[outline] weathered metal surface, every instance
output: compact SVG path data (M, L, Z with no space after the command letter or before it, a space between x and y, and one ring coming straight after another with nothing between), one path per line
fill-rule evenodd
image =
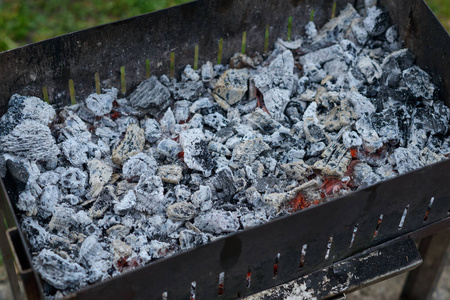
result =
M71 296L77 299L159 299L166 290L170 299L189 299L191 281L197 281L196 299L213 299L218 297L219 273L225 272L224 292L220 299L229 299L252 294L308 274L351 256L368 248L423 228L430 234L437 229L427 224L448 224L450 204L450 161L445 161L321 205L234 235L154 263L110 280L89 287ZM247 31L247 52L263 51L265 25L270 24L270 44L275 38L286 36L288 16L293 16L292 36L300 33L313 8L316 12L315 21L321 26L331 15L333 0L317 0L265 1L261 0L210 0L197 2L67 35L0 54L0 114L5 112L8 99L15 92L42 97L42 87L48 87L50 102L56 106L69 104L68 80L74 79L76 99L80 101L88 94L95 91L94 74L99 71L102 87L120 87L120 66L125 66L127 92L131 91L145 76L145 59L150 59L151 74L168 74L170 52L175 51L175 71L193 61L195 44L200 46L200 64L206 60L217 61L218 39L224 38L223 61L241 49L242 31ZM397 1L381 1L390 11L394 23L399 24L403 38L416 55L419 66L441 77L441 97L449 104L450 79L449 38L422 0ZM1 207L11 227L17 224L10 203L5 194L0 194ZM28 268L27 273L36 283L38 291L34 291L37 298L42 298L42 289L33 270ZM308 244L304 266L299 268L303 244ZM273 268L276 255L280 253L277 276L273 279ZM403 227L398 227L404 210L409 204L409 208ZM424 217L432 196L434 203L426 222ZM333 239L328 259L324 259L330 235ZM247 288L246 276L250 266L252 274L252 284ZM376 237L374 232L381 213L384 217ZM348 248L356 224L358 228L352 247ZM336 1L338 10L346 4L356 1ZM19 230L19 237L23 248L26 244ZM7 187L12 199L15 195L11 188ZM30 261L29 253L25 253L24 259Z
M254 295L243 300L266 300L287 299L288 297L302 299L314 299L326 299L338 297L343 293L347 293L388 278L413 269L419 266L423 262L412 238L400 241L388 242L377 247L356 255L327 267L292 281Z

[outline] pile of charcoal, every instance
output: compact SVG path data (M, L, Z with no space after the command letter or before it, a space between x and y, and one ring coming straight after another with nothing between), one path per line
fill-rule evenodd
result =
M450 110L437 97L437 89L426 72L415 65L413 52L403 48L397 27L389 25L389 15L383 9L372 7L359 12L349 5L319 30L312 21L306 25L305 36L288 41L278 40L269 54L233 55L229 65L217 65L207 62L198 71L187 65L179 80L153 76L143 82L126 98L120 98L116 88L105 90L103 94L92 94L82 103L66 107L57 112L45 102L35 97L12 95L7 113L0 118L0 176L13 178L18 190L17 197L12 199L21 216L21 227L28 239L35 267L45 281L45 292L49 298L59 297L89 284L113 277L162 257L212 241L227 234L259 225L270 220L331 199L444 159L450 154L450 139L448 133Z

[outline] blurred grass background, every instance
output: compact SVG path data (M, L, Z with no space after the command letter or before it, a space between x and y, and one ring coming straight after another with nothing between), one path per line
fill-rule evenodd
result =
M191 0L112 0L108 1L96 0L30 0L26 1L8 0L0 0L0 52L74 31L91 27L161 9L190 1ZM427 0L427 2L445 27L450 33L450 0Z

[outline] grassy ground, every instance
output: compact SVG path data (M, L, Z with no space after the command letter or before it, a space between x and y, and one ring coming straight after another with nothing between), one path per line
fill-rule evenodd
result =
M39 41L70 32L122 19L190 1L191 0L111 0L107 1L101 0L36 0L32 1L0 0L0 52L30 43ZM449 32L450 30L450 0L426 0Z

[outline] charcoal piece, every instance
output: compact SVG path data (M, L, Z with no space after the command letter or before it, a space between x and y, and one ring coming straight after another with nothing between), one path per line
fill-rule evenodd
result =
M215 152L217 153L229 157L227 156L231 156L231 151L224 145L223 144L212 141L208 143L208 148L211 152Z
M127 126L127 130L124 138L117 147L113 149L112 155L112 159L114 163L118 165L122 165L128 158L142 151L144 146L145 141L144 132L137 124L131 124Z
M432 151L427 147L425 147L419 154L419 158L421 162L422 162L424 166L439 162L446 159L447 158L443 155L435 153Z
M213 79L215 75L213 65L210 61L208 61L202 65L201 70L201 77L204 84L208 83Z
M54 287L61 290L70 289L75 289L85 285L85 283L87 276L85 269L78 264L68 259L63 258L52 251L44 248L34 259L34 267L44 280Z
M352 148L356 148L360 147L363 143L362 139L360 137L357 132L353 131L347 131L343 133L342 137L343 145L348 149Z
M17 201L16 206L19 210L24 212L28 216L33 216L37 214L38 210L38 202L36 197L31 193L30 189L26 189L20 193Z
M366 187L374 184L377 182L381 181L381 177L373 171L372 167L371 167L366 163L359 163L354 166L352 176L353 181L355 185L361 188L365 188Z
M242 224L244 230L250 229L250 228L258 226L267 222L268 220L266 213L264 210L255 210L257 211L253 211L250 213L244 214L240 217L240 221Z
M396 176L397 176L397 172L395 171L394 170L392 165L388 163L389 164L386 164L382 165L375 169L375 173L379 175L381 178L381 180L387 180Z
M445 105L442 101L434 101L432 108L432 113L431 111L432 116L431 120L432 124L432 133L435 134L440 134L445 135L446 133L447 135L450 118L450 108Z
M162 182L159 176L148 176L145 174L140 177L138 184L135 189L136 195L136 204L134 208L138 211L142 212L151 213L149 214L160 212L162 208L164 200L164 190Z
M285 193L268 193L270 194L265 194L263 197L263 203L277 211L279 211L288 199L287 198L287 194Z
M92 220L88 215L86 211L82 210L81 210L74 214L73 216L74 220L81 226L87 226L91 224L92 224L93 221Z
M189 168L195 170L203 172L204 176L209 177L213 168L214 168L214 163L208 150L208 144L203 133L201 129L192 129L184 131L180 134L180 142L182 147L184 151L184 161Z
M160 179L164 182L175 184L178 184L181 180L183 176L182 174L183 168L177 165L163 165L158 168L158 176L162 178Z
M372 36L376 36L380 35L386 31L389 26L389 16L388 12L383 10L376 7L372 7L368 9L367 10L367 16L364 20L364 26L368 33Z
M348 67L346 61L342 58L337 58L339 59L334 59L329 61L324 64L323 69L324 70L326 75L332 76L334 80L339 80L342 75L348 71Z
M343 57L343 51L342 47L338 44L332 46L315 51L302 56L299 59L300 64L304 65L308 64L319 65L319 66L324 64L329 61L342 57Z
M318 32L316 26L314 22L310 21L305 25L305 33L308 38L308 40L311 40L317 37Z
M360 118L365 115L374 113L376 110L375 106L372 104L370 100L362 95L357 91L353 89L349 92L347 92L346 96L349 101L353 106L353 109L357 116Z
M256 208L261 207L262 201L262 196L254 186L251 186L245 190L245 198L246 200L251 206Z
M246 55L242 53L235 53L230 59L229 68L232 69L254 68L256 68L256 67L252 59Z
M190 107L192 103L188 101L184 100L179 101L175 102L174 111L173 111L175 118L176 122L179 124L182 122L187 122L185 121L189 118L190 112Z
M174 190L175 196L178 202L179 201L187 201L189 200L191 196L191 192L189 188L187 186L183 185L177 185Z
M196 232L192 230L182 230L181 232L180 230L179 242L181 249L184 250L194 248L208 242L208 239L206 235L199 233Z
M215 234L217 235L225 233L230 233L234 232L238 230L240 226L239 221L237 215L229 211L217 210L213 209L200 215L194 218L194 225L199 229L204 232Z
M416 66L407 69L403 71L402 76L407 86L415 97L421 97L428 100L432 100L436 87L432 84L430 76L424 71Z
M156 259L168 256L172 254L173 250L172 246L169 243L157 241L158 240L152 240L149 244L149 251L148 249L149 255L153 258L151 259Z
M219 79L216 83L213 93L214 98L222 108L227 109L231 105L233 105L240 101L245 95L248 89L248 69L242 69L240 70L236 69L229 69L223 73Z
M174 99L179 100L185 100L192 101L196 99L202 94L204 90L203 84L200 80L195 82L180 82L175 84L174 89L173 91L172 89Z
M307 140L312 143L316 143L323 142L328 143L330 140L329 136L326 133L321 126L317 125L314 123L310 121L306 122L304 122L304 129L305 135Z
M276 121L268 114L261 109L256 107L255 111L248 115L244 117L247 121L255 130L259 130L262 133L267 134L271 134L277 130L281 125Z
M290 163L297 162L301 160L305 157L306 153L306 151L302 149L301 150L294 148L292 149L290 149L283 157L282 162L285 163Z
M410 172L423 166L423 164L418 156L418 150L400 147L394 150L393 154L391 155L393 159L395 164L395 168L400 175Z
M158 123L155 119L151 118L146 118L142 125L143 129L144 127L144 132L145 140L150 143L153 143L160 139L161 135L161 131L160 127Z
M60 174L54 171L48 171L39 175L39 177L37 181L40 186L45 186L49 184L57 184L60 179ZM0 158L1 160L1 155Z
M288 178L293 179L299 181L304 179L307 175L311 174L312 171L310 167L306 164L305 164L303 160L300 160L295 162L284 164L281 165L281 169L285 172Z
M172 159L176 158L178 154L182 151L180 144L170 139L164 139L159 142L159 143L157 147L158 152L163 155L170 159Z
M36 252L40 251L48 246L48 242L50 235L36 220L31 217L23 217L20 224L21 228L25 235L30 246L30 250L33 252Z
M85 173L78 168L75 168L71 167L62 173L59 182L62 188L69 190L70 192L71 193L77 196L81 196L81 195L85 194L85 186L87 182L87 177L86 173Z
M203 127L203 116L201 114L195 113L197 114L194 114L189 122L190 128L192 129L197 128L202 129Z
M197 71L195 71L188 63L184 69L182 75L185 79L193 81L197 81L200 80L200 77Z
M81 140L77 137L74 138L70 138L63 142L61 146L62 152L67 160L74 166L80 166L88 162L88 153L89 149L85 141Z
M44 126L49 126L55 117L56 113L52 106L36 97L30 97L13 94L8 103L8 110L0 119L0 137L7 135L19 124L26 120L33 120Z
M0 177L4 178L6 175L7 170L6 161L4 155L0 154Z
M312 179L304 183L298 187L291 190L287 195L287 200L290 200L294 198L298 195L302 195L305 199L309 201L318 200L322 198L321 196L323 192L322 187L321 189L322 183L320 182L316 179Z
M340 11L339 15L326 23L320 30L317 36L313 40L312 44L315 48L322 47L341 40L344 39L344 35L348 30L353 20L360 17L357 12L351 4L347 4L347 5L344 9Z
M192 104L189 109L190 113L194 113L193 114L200 110L205 109L211 108L215 106L214 102L213 102L208 98L201 98L199 99L193 103Z
M242 141L242 142L234 147L232 154L232 162L239 167L243 165L250 165L256 158L260 156L263 152L268 151L271 149L260 137L255 139Z
M93 263L89 270L88 277L87 281L90 283L94 283L101 280L105 280L109 278L110 278L110 276L108 272L111 268L111 263L109 260L101 259L94 262Z
M343 127L349 125L352 121L357 119L356 113L353 110L351 106L348 102L343 100L339 106L335 106L326 116L323 122L326 130L330 132L335 131L339 131Z
M92 235L86 238L81 245L79 252L79 261L82 265L91 266L97 261L101 259L108 259L111 255L106 251L104 250L102 244L98 240L98 236Z
M60 192L57 186L55 185L47 185L43 190L38 203L38 213L42 218L46 219L51 217L55 209L57 203L59 199Z
M89 217L94 218L99 218L103 217L104 213L109 209L112 204L117 202L117 198L115 194L114 187L110 185L106 185L100 193L90 209L89 209L88 213Z
M113 103L115 99L109 94L99 94L93 93L88 96L85 101L85 104L88 109L92 111L95 116L103 116L111 112L111 111L113 107Z
M382 69L380 65L374 60L370 58L367 56L363 56L358 62L357 66L359 70L364 76L366 80L369 84L373 84L381 78L382 74Z
M360 118L355 124L355 128L358 133L362 139L365 150L371 153L375 152L383 146L383 139L379 137L378 133L373 127L370 117L365 115Z
M303 70L304 74L311 82L316 83L320 83L327 75L327 73L321 68L319 64L307 62L303 66Z
M54 232L66 234L69 234L71 229L77 225L77 222L73 218L75 211L71 208L66 205L57 206L54 210L53 215L49 223L48 228L50 232Z
M167 108L170 104L169 97L170 99L170 93L167 87L166 87L159 82L156 76L151 76L150 78L140 83L136 89L129 97L130 102L133 107L141 109L148 112L153 115L155 115Z
M341 144L331 143L325 150L321 155L322 159L318 161L314 164L313 168L319 170L325 174L329 176L336 176L339 178L343 177L347 170L347 168L350 163L352 159L351 153Z
M129 190L119 202L114 205L114 212L119 215L123 215L132 210L134 206L136 203L136 195L134 191L133 190Z
M28 170L24 164L18 161L14 161L10 159L6 159L6 165L7 169L11 174L17 184L23 187L26 185L30 177L30 174Z
M115 122L117 126L116 130L121 134L122 134L128 130L129 125L134 124L139 124L139 122L137 118L133 116L123 116L115 120Z
M142 152L130 157L124 164L122 170L124 178L128 180L128 181L132 181L137 182L142 174L155 175L158 165L155 159L150 155L146 154Z
M17 156L22 156L32 160L42 160L44 161L55 160L60 151L55 142L49 128L45 125L43 125L37 121L31 120L25 120L19 124L6 135L0 137L0 151L13 154Z
M112 175L113 170L111 166L108 165L97 159L93 159L89 161L87 166L89 171L89 183L91 187L91 191L90 192L92 197L96 197L99 195L103 188L109 181Z
M173 220L178 221L184 221L189 220L193 218L197 215L197 211L195 206L193 204L186 201L181 201L168 206L166 211L167 217Z
M320 155L325 150L326 146L327 145L323 142L320 142L316 143L310 143L307 149L307 156L311 157L315 157Z
M108 235L108 237L114 240L119 240L125 238L130 232L131 228L128 227L121 224L117 224L107 229L106 232Z
M364 19L362 18L357 18L352 21L352 22L350 26L350 30L348 31L347 32L346 37L351 40L358 43L358 44L362 46L366 43L369 38L369 35L364 25Z
M229 167L224 167L222 168L217 170L215 179L214 184L217 190L222 192L224 197L223 200L228 201L226 202L231 201L232 198L237 191L237 188L235 180L233 173Z
M398 121L395 115L395 112L390 108L388 108L379 113L374 113L372 116L372 123L373 127L377 132L380 137L384 137L387 140L396 144L399 140L399 134L400 136Z
M212 114L209 114L203 117L204 123L209 126L219 131L221 129L227 126L228 122L228 120L221 114L217 112L216 112Z
M191 197L191 201L195 206L200 208L201 211L205 211L210 209L212 207L212 203L211 198L212 200L212 194L210 186L200 185L199 190L193 193Z
M172 111L170 107L169 107L166 112L165 112L163 117L160 121L160 126L163 134L169 135L173 133L175 129L176 119L175 121L175 116Z
M388 28L385 33L385 37L386 41L388 44L388 49L391 51L396 51L400 50L402 46L402 42L400 37L398 25L395 25Z

